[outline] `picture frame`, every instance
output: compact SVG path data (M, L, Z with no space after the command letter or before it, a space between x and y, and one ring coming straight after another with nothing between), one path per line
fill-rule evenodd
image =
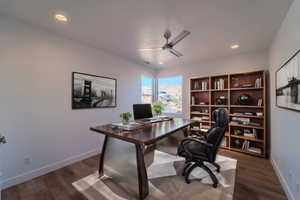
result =
M290 58L277 70L275 75L276 101L276 106L280 108L286 109L299 112L300 110L300 50L299 50Z
M117 107L117 79L109 77L95 75L78 72L72 72L72 109L82 109L105 108L113 108Z

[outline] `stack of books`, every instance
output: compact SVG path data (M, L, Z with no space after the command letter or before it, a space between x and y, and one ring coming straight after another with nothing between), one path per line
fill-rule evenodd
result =
M206 121L210 120L209 119L209 117L207 116L204 116L200 117L193 117L192 120Z
M241 124L249 124L250 123L250 119L248 118L234 117L233 116L231 121L232 123Z
M208 86L207 82L202 82L201 84L202 88L200 89L204 90L208 90Z
M242 146L243 151L244 150L248 150L250 145L250 142L247 140L245 140Z
M214 84L214 88L220 90L224 89L225 87L225 83L224 79L221 78L221 79L215 81Z
M111 124L112 128L116 128L121 130L125 130L129 131L138 129L142 127L143 125L144 124L134 122L130 122L127 124L125 124L121 122L116 122L118 123L113 123Z
M257 78L255 81L255 88L261 88L262 86L262 78Z
M257 138L257 130L253 128L252 131L252 133L250 129L244 129L244 134L243 135L247 137Z
M252 152L256 153L261 154L261 149L259 148L253 147L249 147L247 150L251 152Z
M242 147L243 150L247 150L247 151L255 153L260 154L262 153L261 149L256 147L250 147L250 142L246 140L245 140Z

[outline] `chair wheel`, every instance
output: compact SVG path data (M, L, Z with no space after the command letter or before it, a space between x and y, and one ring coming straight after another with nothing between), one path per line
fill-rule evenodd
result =
M214 183L213 186L215 188L217 188L218 184L216 183Z
M215 170L219 173L220 173L220 169Z
M187 179L186 178L186 183L189 184L191 183L191 181Z

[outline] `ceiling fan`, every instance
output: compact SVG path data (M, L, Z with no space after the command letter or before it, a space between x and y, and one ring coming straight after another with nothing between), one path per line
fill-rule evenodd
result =
M173 48L173 47L181 41L191 33L192 32L190 32L186 30L183 31L171 41L169 43L169 39L170 39L172 35L170 31L171 30L167 30L163 35L166 40L166 42L162 47L158 48L138 49L141 51L148 51L163 50L167 50L174 55L178 57L183 56L183 54Z

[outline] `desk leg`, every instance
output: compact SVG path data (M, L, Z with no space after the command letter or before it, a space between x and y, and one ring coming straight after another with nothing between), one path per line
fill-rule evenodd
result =
M139 199L142 200L146 198L146 197L149 193L149 189L147 172L145 164L144 155L144 148L142 145L138 145L137 143L136 147L136 151L137 167L138 173L139 191Z
M108 137L109 136L105 136L104 142L102 147L102 151L100 155L99 168L99 172L98 170L99 174L99 177L102 177L104 174L104 157L107 143Z
M188 137L189 135L189 130L188 132L189 128L188 127L184 129L183 128L183 133L185 137Z
M148 176L147 177L146 164L151 163L152 157L155 154L150 152L146 154L145 145L135 144L124 141L108 136L106 136L104 142L102 150L101 159L99 166L99 171L100 179L104 174L111 178L122 187L127 190L129 196L135 196L141 200L145 199L149 193Z

